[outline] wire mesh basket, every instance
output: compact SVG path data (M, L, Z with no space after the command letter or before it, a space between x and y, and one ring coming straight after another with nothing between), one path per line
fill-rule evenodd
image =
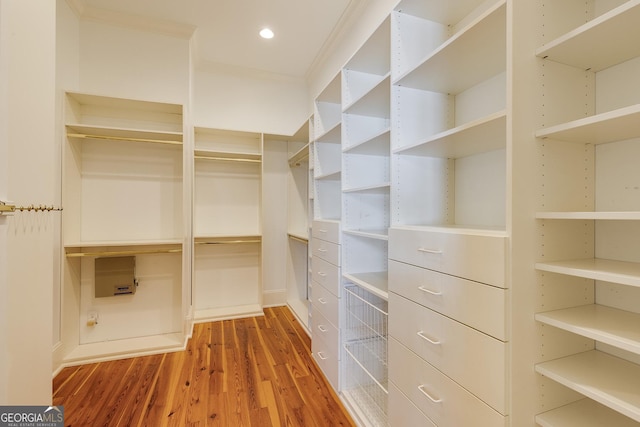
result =
M388 316L387 301L357 286L345 286L345 324L343 336L344 360L344 376L343 391L357 406L370 423L375 426L385 426L387 422L388 379L387 372L387 320Z

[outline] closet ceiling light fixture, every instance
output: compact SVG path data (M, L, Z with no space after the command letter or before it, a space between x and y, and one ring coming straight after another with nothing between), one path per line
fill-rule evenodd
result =
M259 33L262 38L266 39L270 39L274 37L274 33L271 29L267 28L263 28Z

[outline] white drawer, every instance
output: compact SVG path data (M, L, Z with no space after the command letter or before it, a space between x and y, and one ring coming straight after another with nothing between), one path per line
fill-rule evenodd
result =
M314 308L313 310L313 318L314 324L312 330L312 354L318 365L336 391L339 389L339 376L338 372L339 368L338 346L338 330L332 325Z
M421 412L393 383L389 383L388 406L388 416L389 426L404 426L437 427L434 423Z
M434 423L439 427L506 427L508 418L500 414L428 363L421 359L394 339L389 339L389 379L403 393ZM478 363L474 365L478 370L487 368ZM391 406L389 411L392 414L397 410ZM390 404L394 406L395 402L390 397ZM489 383L485 387L492 387Z
M417 228L391 228L389 232L389 258L476 281L505 288L505 267L506 235L500 232L481 234L464 233L459 231L429 230Z
M314 293L312 303L315 308L336 328L339 326L338 319L339 302L338 297L329 291L323 286L316 284L314 287Z
M501 413L506 414L506 344L498 340L406 299L393 293L389 293L389 334L418 355Z
M324 240L335 243L340 243L340 221L314 220L312 226L312 237L318 238Z
M323 286L337 296L339 296L339 287L341 278L339 266L334 265L319 257L312 257L311 261L312 267L312 279Z
M429 308L506 342L506 290L426 269L412 265L390 260L388 265L389 273L389 290Z
M316 238L312 238L312 257L317 257L323 259L336 266L340 266L340 245L326 241Z

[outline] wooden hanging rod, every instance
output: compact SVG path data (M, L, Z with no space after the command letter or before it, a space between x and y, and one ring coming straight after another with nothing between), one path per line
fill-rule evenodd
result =
M182 141L165 140L161 139L142 138L126 137L114 136L98 135L90 134L72 133L68 133L67 136L71 138L91 139L106 140L126 141L133 142L142 142L159 143L175 145L182 145Z

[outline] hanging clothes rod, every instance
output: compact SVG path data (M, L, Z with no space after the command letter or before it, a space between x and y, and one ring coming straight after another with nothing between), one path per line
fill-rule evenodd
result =
M225 157L214 156L202 155L195 155L193 158L198 159L221 161L243 162L252 163L261 163L260 159L239 158Z
M115 136L99 135L88 134L72 133L68 133L67 136L73 138L89 139L106 140L124 141L135 142L142 142L159 143L175 145L183 145L182 141L178 141L159 139L144 138L124 137Z
M174 253L178 253L182 252L182 248L177 248L173 249L163 249L141 250L113 251L106 251L84 252L69 252L65 255L69 258L82 257L108 257L123 256L136 255L157 254Z
M227 240L205 241L198 241L194 243L197 245L209 245L228 244L232 244L255 243L261 243L261 239L239 239L235 240Z

